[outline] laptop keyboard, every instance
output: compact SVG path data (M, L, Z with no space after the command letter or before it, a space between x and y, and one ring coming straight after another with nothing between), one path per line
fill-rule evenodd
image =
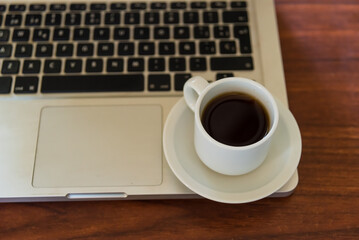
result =
M254 70L248 20L247 3L243 1L229 1L159 2L130 2L102 3L36 4L0 4L0 94L34 94L100 92L124 92L181 93L185 81L192 76L211 73L213 80L235 75L244 71Z

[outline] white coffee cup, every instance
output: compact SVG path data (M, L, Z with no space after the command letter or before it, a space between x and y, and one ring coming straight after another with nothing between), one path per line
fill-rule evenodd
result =
M243 78L233 77L222 79L213 83L209 83L201 77L196 76L188 80L184 86L184 97L188 106L194 113L194 139L195 149L202 162L211 169L219 173L229 175L238 175L245 174L255 169L260 166L267 156L272 139L277 127L279 119L279 114L277 105L271 93L260 84L252 80ZM216 97L228 92L237 92L248 95L259 101L268 114L269 122L268 130L265 136L256 142L249 145L241 146L233 146L222 143L216 140L208 134L201 122L201 116L204 109L209 102Z

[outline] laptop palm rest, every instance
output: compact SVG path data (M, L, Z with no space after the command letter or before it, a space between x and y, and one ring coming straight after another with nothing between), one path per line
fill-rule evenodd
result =
M162 181L162 149L161 145L162 125L162 109L160 105L142 105L138 106L124 105L117 106L87 106L65 107L44 107L41 112L33 179L32 183L34 187L95 187L159 185Z

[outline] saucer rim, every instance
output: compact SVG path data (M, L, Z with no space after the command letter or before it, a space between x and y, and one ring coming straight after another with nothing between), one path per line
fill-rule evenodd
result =
M172 134L168 134L170 130L174 131L177 120L185 110L187 106L184 99L182 97L173 107L170 112L165 123L163 134L163 148L166 160L175 176L187 187L194 192L208 199L219 202L226 203L241 203L252 202L266 197L272 194L282 187L292 176L295 172L299 163L301 155L302 145L300 130L294 117L287 107L276 98L275 99L278 106L279 114L282 121L291 126L289 127L290 131L288 131L289 139L296 138L295 140L296 147L291 147L291 156L289 160L287 160L285 166L281 169L277 176L267 183L258 188L245 192L222 192L209 187L202 184L190 175L180 163L177 156L172 157L178 159L175 161L171 158L174 154L169 153L170 149L170 144L174 146ZM249 172L248 174L253 174L253 172ZM176 152L173 149L172 152Z

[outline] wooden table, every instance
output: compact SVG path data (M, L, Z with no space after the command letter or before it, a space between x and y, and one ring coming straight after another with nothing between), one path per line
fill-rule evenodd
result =
M359 239L359 0L277 0L276 4L290 108L299 123L303 140L303 151L299 169L300 183L292 197L276 199L265 199L244 205L228 205L205 200L112 201L100 202L21 203L0 204L0 239L106 239L111 238L132 239Z

